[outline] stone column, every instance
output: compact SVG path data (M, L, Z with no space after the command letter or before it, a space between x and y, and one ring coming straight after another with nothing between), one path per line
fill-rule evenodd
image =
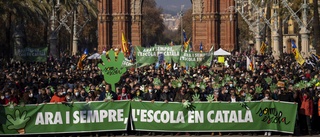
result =
M273 57L277 60L279 59L281 54L280 50L284 50L279 48L281 47L280 46L279 37L280 36L278 32L279 28L278 27L278 15L275 9L274 16L273 28L274 27L272 30L272 43L273 41L272 47L273 45L272 53Z
M301 54L303 58L309 57L310 56L309 41L309 32L304 30L307 30L302 28L300 32L301 38Z
M279 39L279 34L277 32L273 31L272 37L273 41L272 39L273 45L272 43L273 47L272 52L273 57L277 60L280 58L280 48L279 44L280 46Z
M261 38L260 34L257 34L255 37L255 48L258 54L260 54L261 44Z
M77 6L75 6L75 9L73 13L74 14L73 27L73 38L72 51L72 55L76 55L76 54L78 51L78 44L77 29L77 22L78 24L77 19Z

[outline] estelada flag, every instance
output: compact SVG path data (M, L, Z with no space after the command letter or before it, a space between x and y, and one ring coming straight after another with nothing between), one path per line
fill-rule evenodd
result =
M249 70L253 71L254 67L253 68L253 63L247 55L246 57L246 65L247 63L246 67L247 65L247 70Z
M88 51L89 50L85 49L83 54L82 55L79 59L78 64L77 62L77 67L78 69L83 70L83 62L86 58L88 53Z
M262 42L261 49L260 47L260 52L263 56L265 54L265 50L267 46L266 43Z

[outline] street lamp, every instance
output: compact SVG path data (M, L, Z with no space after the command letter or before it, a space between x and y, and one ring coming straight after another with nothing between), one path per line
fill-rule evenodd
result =
M183 33L183 18L182 20L183 15L183 11L184 5L181 5L181 9L179 13L180 14L180 18L181 32L181 44L182 46L184 42Z

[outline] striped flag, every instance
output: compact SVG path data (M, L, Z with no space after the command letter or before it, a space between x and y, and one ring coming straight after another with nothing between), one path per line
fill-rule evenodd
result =
M184 44L184 48L185 52L189 51L189 45L191 38L189 38L188 41L187 40Z
M83 54L82 55L79 59L79 60L77 64L77 68L81 70L83 70L83 62L86 58L88 54L88 50L86 49L85 49Z
M305 59L303 58L299 52L299 51L294 41L292 40L291 39L292 51L293 53L297 62L301 65L303 65L305 63Z
M253 71L254 70L253 63L247 55L246 58L246 62L247 70Z

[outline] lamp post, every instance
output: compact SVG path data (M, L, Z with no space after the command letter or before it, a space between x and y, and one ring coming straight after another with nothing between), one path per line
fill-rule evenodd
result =
M308 23L309 25L307 18L307 12L308 8L309 8L306 0L304 0L304 2L302 6L303 11L302 14L302 20L297 16L296 12L293 11L290 7L287 1L288 0L283 0L282 2L283 4L288 10L293 18L298 23L300 30L299 32L301 36L301 45L302 49L301 51L305 53L303 56L304 58L310 56L309 42L309 35L310 31L308 29Z
M74 6L73 17L74 15L73 22L73 36L72 51L72 55L76 55L76 54L78 50L78 39L77 32L78 34L77 29L78 22L77 19L77 6L78 8L77 2Z
M51 33L49 38L49 42L50 48L49 48L50 53L49 53L54 59L59 58L58 49L57 50L58 42L58 38L56 28L56 22L57 16L56 16L58 8L59 10L60 4L60 0L57 0L57 2L52 1L52 12L50 20L51 20L51 27L50 25Z
M181 9L179 15L180 13L180 18L181 32L181 44L182 46L184 42L183 33L183 17L182 19L183 15L183 11L184 5L181 5Z
M307 27L308 23L307 18L307 13L308 5L306 0L304 0L304 2L302 6L303 10L302 17L302 21L304 25L303 27L302 25L300 32L299 32L301 36L301 47L302 53L306 53L304 54L303 55L304 58L311 56L308 54L310 53L309 42L309 34L310 32Z

